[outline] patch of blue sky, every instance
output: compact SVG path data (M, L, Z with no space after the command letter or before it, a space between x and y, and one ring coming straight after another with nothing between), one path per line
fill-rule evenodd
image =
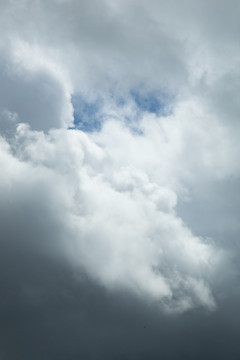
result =
M139 109L139 110L155 114L159 116L165 116L169 115L170 112L171 114L171 105L173 101L173 96L164 92L150 91L145 92L144 90L140 89L133 89L135 90L131 90L130 94L133 100L136 104Z
M155 114L158 116L167 116L171 111L171 105L173 102L173 97L170 97L167 93L149 91L145 92L141 89L133 89L127 94L120 96L110 96L107 100L101 97L99 97L93 100L89 100L84 96L78 94L72 95L72 102L74 110L74 128L79 129L85 132L101 131L100 130L104 121L113 115L107 113L106 101L109 101L118 110L119 114L124 113L124 119L120 116L117 118L123 120L125 124L134 131L137 131L139 121L142 112L147 112ZM129 113L125 112L124 109L129 103L134 107L134 111Z
M102 120L100 115L100 111L103 105L103 101L99 98L94 101L89 101L84 97L78 94L77 95L73 95L71 99L74 111L74 128L79 129L85 132L100 131L101 127Z

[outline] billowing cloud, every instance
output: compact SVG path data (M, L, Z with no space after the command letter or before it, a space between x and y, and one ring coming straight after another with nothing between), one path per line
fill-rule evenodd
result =
M209 286L217 268L220 254L219 249L206 241L193 235L176 213L175 208L179 194L184 193L184 186L206 180L209 176L217 178L232 173L234 168L228 160L234 157L231 143L224 148L226 161L219 157L223 141L227 145L228 141L221 126L213 123L213 136L209 135L202 118L195 114L195 125L189 126L188 112L194 117L194 107L186 104L187 110L179 109L177 114L168 118L159 119L154 116L143 117L139 125L142 134L136 134L116 120L106 122L101 131L88 135L76 130L52 130L47 134L32 131L25 125L19 125L15 137L11 142L14 161L28 164L28 168L19 172L28 174L29 188L43 181L47 189L54 188L53 195L58 191L61 195L53 197L53 212L59 214L64 229L69 232L65 252L71 254L71 248L76 249L72 260L82 266L91 276L111 289L118 288L129 289L153 301L167 302L166 306L181 311L198 303L213 307L214 303ZM14 169L14 188L19 189L17 173ZM194 160L187 151L195 146ZM51 195L47 195L46 207L51 199ZM11 178L11 174L5 171L7 177ZM38 203L38 199L33 197L33 201ZM32 167L35 169L31 178ZM40 167L41 178L38 173Z

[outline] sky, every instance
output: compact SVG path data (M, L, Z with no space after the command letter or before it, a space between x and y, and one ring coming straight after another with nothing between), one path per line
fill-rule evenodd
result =
M237 360L240 355L239 337L240 325L239 307L240 295L239 237L240 229L240 150L239 141L240 87L239 2L235 0L147 0L1 0L0 9L0 360L71 360L80 359L91 360L220 359Z

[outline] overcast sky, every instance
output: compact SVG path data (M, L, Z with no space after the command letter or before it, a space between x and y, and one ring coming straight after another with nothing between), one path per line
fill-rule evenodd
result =
M7 360L113 360L157 360L200 359L235 360L240 357L239 333L240 271L239 261L240 207L240 95L240 1L234 0L0 0L0 360Z

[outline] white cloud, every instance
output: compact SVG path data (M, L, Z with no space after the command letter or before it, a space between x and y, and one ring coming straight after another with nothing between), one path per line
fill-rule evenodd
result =
M35 194L27 206L35 207L44 198L46 202L44 206L52 208L59 218L64 232L68 234L66 240L54 245L59 249L63 247L66 254L74 263L82 266L92 277L112 290L120 288L129 290L152 301L163 302L168 309L180 311L201 304L212 308L214 304L209 285L221 255L218 249L192 234L175 212L177 194L171 187L171 183L162 185L161 181L153 182L154 177L149 170L139 166L142 153L130 152L136 156L136 161L131 159L132 166L129 166L127 157L123 167L123 158L118 159L113 147L108 148L105 140L105 149L98 145L90 138L80 131L53 130L47 135L40 132L33 132L24 125L19 125L15 141L11 144L16 157L3 150L4 156L8 156L9 160L4 161L2 167L8 169L5 163L15 162L14 168L10 165L12 172L6 171L5 175L10 181L13 187L22 193L22 184L31 191L37 184L41 184L41 200ZM112 139L117 136L124 140L126 145L119 148L116 142L117 155L122 148L122 156L126 156L126 146L135 146L135 135L129 135L129 139L122 137L117 128L111 130ZM151 140L142 136L142 140L151 144ZM44 226L50 226L52 221L50 217ZM44 248L49 246L44 242ZM204 292L199 290L204 287ZM101 133L96 135L101 137Z

